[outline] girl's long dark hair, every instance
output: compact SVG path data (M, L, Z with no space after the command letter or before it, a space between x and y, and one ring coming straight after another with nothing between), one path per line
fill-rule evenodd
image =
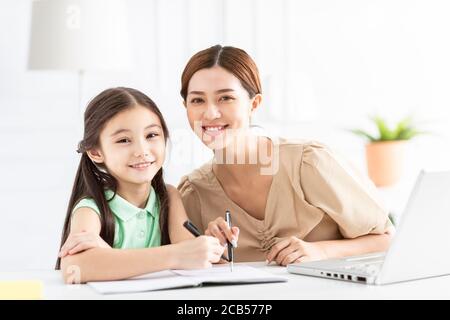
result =
M104 90L90 102L84 114L84 136L78 147L78 152L82 154L75 179L65 218L60 247L64 244L70 232L70 226L72 211L76 204L83 198L93 198L100 211L101 228L100 237L112 247L114 242L115 226L114 216L107 203L112 199L106 199L104 190L112 190L116 195L117 187L117 181L112 175L108 174L104 167L94 164L85 151L99 146L99 139L100 133L108 121L120 112L138 105L147 108L159 117L161 124L165 141L169 138L168 128L161 113L156 105L149 97L137 90L123 87ZM151 184L158 197L160 208L159 220L161 233L161 245L170 244L168 228L168 217L169 207L168 194L163 176L162 167L153 178ZM56 269L60 269L60 257L56 263Z

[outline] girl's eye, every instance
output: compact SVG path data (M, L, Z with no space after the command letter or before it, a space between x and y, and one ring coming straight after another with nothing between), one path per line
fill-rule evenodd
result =
M159 135L155 133L151 133L147 135L147 139L156 137Z
M200 98L194 98L189 101L193 104L199 104L203 102L204 100Z
M119 140L118 139L117 143L127 143L131 141L127 138L124 138Z

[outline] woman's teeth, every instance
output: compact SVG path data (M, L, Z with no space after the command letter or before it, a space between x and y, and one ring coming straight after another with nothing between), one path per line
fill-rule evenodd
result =
M217 126L213 127L205 127L205 130L208 131L217 131L222 130L225 128L222 126Z
M213 137L217 136L223 133L226 128L229 125L224 125L226 126L204 126L203 129L205 133L206 134Z

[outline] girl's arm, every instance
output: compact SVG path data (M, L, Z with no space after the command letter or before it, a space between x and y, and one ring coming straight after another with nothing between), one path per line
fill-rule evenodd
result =
M94 247L111 248L100 236L101 225L99 216L91 208L85 207L81 207L74 212L72 216L70 229L70 233L60 250L59 257L62 258L69 254L74 254Z
M63 277L66 283L77 283L95 280L107 279L109 280L120 279L147 272L153 271L144 267L149 263L141 263L141 269L135 267L139 265L132 260L141 258L144 260L146 255L158 257L158 251L154 254L148 250L122 250L122 253L117 250L103 250L96 247L86 251L82 248L79 248L80 245L86 245L86 241L79 241L79 237L83 233L94 235L101 239L99 235L101 230L100 217L90 208L85 207L77 209L73 214L71 221L70 234L61 251L61 269L63 273ZM163 259L156 259L150 265L156 270L161 270L169 266L163 265L163 261L168 264L172 263L167 258ZM73 251L84 251L74 255L65 255ZM72 248L70 252L63 248ZM132 259L128 264L128 259ZM75 242L79 243L74 245Z
M171 253L170 246L143 249L119 249L93 248L74 255L68 255L61 259L61 268L64 282L69 284L78 283L84 283L90 281L99 281L124 279L143 274L168 269L172 269L177 263L175 260L175 255Z
M216 238L206 236L202 236L197 238L181 242L177 244L141 249L122 249L100 248L93 248L74 255L68 255L61 259L61 267L63 278L66 283L84 283L90 281L98 281L117 280L124 279L148 273L170 269L186 269L207 268L219 261L224 249Z
M182 225L188 219L181 197L179 191L173 186L168 184L166 185L169 196L169 234L171 243L177 243L181 241L189 239L193 239L195 237Z
M212 237L203 236L176 244L152 248L140 249L128 249L92 248L77 254L64 256L61 260L61 269L65 283L82 283L90 281L113 280L123 279L147 273L168 269L185 269L210 267L212 263L219 261L223 249L218 240ZM90 208L80 208L74 213L71 223L71 232L78 233L83 231L100 233L100 221L98 215Z
M70 234L61 248L59 255L61 258L69 254L73 254L96 247L106 248L111 247L99 236L101 226L99 217L91 208L83 207L75 211L72 220L76 222L71 224ZM184 240L192 239L195 237L183 227L183 223L188 219L179 193L177 189L170 185L166 185L168 191L169 203L169 236L172 243L177 243Z

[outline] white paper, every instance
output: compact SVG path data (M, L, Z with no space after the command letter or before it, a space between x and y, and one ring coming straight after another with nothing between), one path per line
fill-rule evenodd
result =
M262 270L244 265L235 266L232 273L228 265L223 266L221 265L206 269L184 270L168 270L144 275L127 280L94 282L90 282L87 284L100 293L106 294L113 293L126 293L150 291L158 290L197 286L205 283L222 284L230 284L234 283L238 284L287 281L286 278L272 274Z

